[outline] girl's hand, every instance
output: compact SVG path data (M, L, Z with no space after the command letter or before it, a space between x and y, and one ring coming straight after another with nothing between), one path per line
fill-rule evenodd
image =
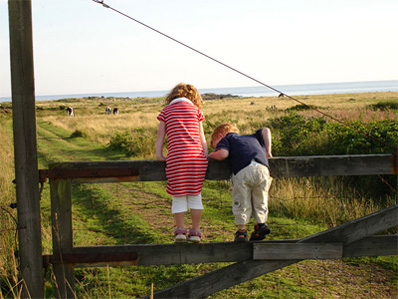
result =
M162 155L163 156L158 156L156 157L158 161L166 161L166 158Z

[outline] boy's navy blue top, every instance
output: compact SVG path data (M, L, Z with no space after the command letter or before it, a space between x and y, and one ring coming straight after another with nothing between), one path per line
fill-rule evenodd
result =
M239 171L249 165L251 162L253 160L268 167L269 169L269 164L266 155L265 145L262 132L262 129L258 129L255 134L249 135L240 135L236 133L229 133L223 138L220 141L217 145L216 150L223 149L228 150L229 154L228 158L232 172L236 175Z

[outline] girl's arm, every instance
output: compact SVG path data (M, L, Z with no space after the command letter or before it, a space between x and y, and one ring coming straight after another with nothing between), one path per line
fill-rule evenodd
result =
M166 133L165 127L165 123L164 121L160 121L158 129L156 144L156 156L157 160L161 161L165 161L166 159L163 154L163 151L164 141Z
M205 157L209 156L208 155L208 151L207 144L205 136L202 122L200 122L200 134L201 142Z

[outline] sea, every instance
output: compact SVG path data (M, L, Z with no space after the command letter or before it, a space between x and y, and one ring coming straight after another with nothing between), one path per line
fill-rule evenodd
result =
M243 97L257 97L276 96L280 93L291 96L300 95L334 94L349 93L384 92L398 92L398 80L391 80L387 81L377 81L355 82L331 83L306 84L286 85L279 85L271 86L274 90L264 86L238 87L211 88L209 89L199 89L200 94L211 93L223 95L231 95ZM46 95L36 95L36 101L56 100L60 99L71 98L100 97L120 97L139 98L164 97L170 90L159 90L157 91L141 91L123 92L80 94ZM0 102L10 102L12 97L1 97Z

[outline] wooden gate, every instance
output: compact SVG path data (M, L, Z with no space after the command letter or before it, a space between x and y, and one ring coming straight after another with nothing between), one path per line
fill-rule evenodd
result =
M73 247L72 205L71 188L73 183L124 182L139 181L159 181L166 180L165 171L165 162L153 161L107 161L105 162L76 162L51 164L48 170L40 170L41 182L49 178L51 191L51 207L53 230L53 255L44 256L44 264L52 263L60 298L74 298L74 268L91 266L156 265L195 263L236 262L228 266L204 275L162 290L154 294L155 298L199 298L208 296L221 290L306 259L339 259L343 257L398 255L398 235L373 235L377 233L398 225L398 204L380 211L302 239L292 240L277 240L241 243L229 242L217 242L194 244L157 244ZM397 174L397 160L395 155L380 155L282 157L269 159L273 177L293 177ZM210 161L206 176L207 180L224 180L230 178L230 170L226 161Z

